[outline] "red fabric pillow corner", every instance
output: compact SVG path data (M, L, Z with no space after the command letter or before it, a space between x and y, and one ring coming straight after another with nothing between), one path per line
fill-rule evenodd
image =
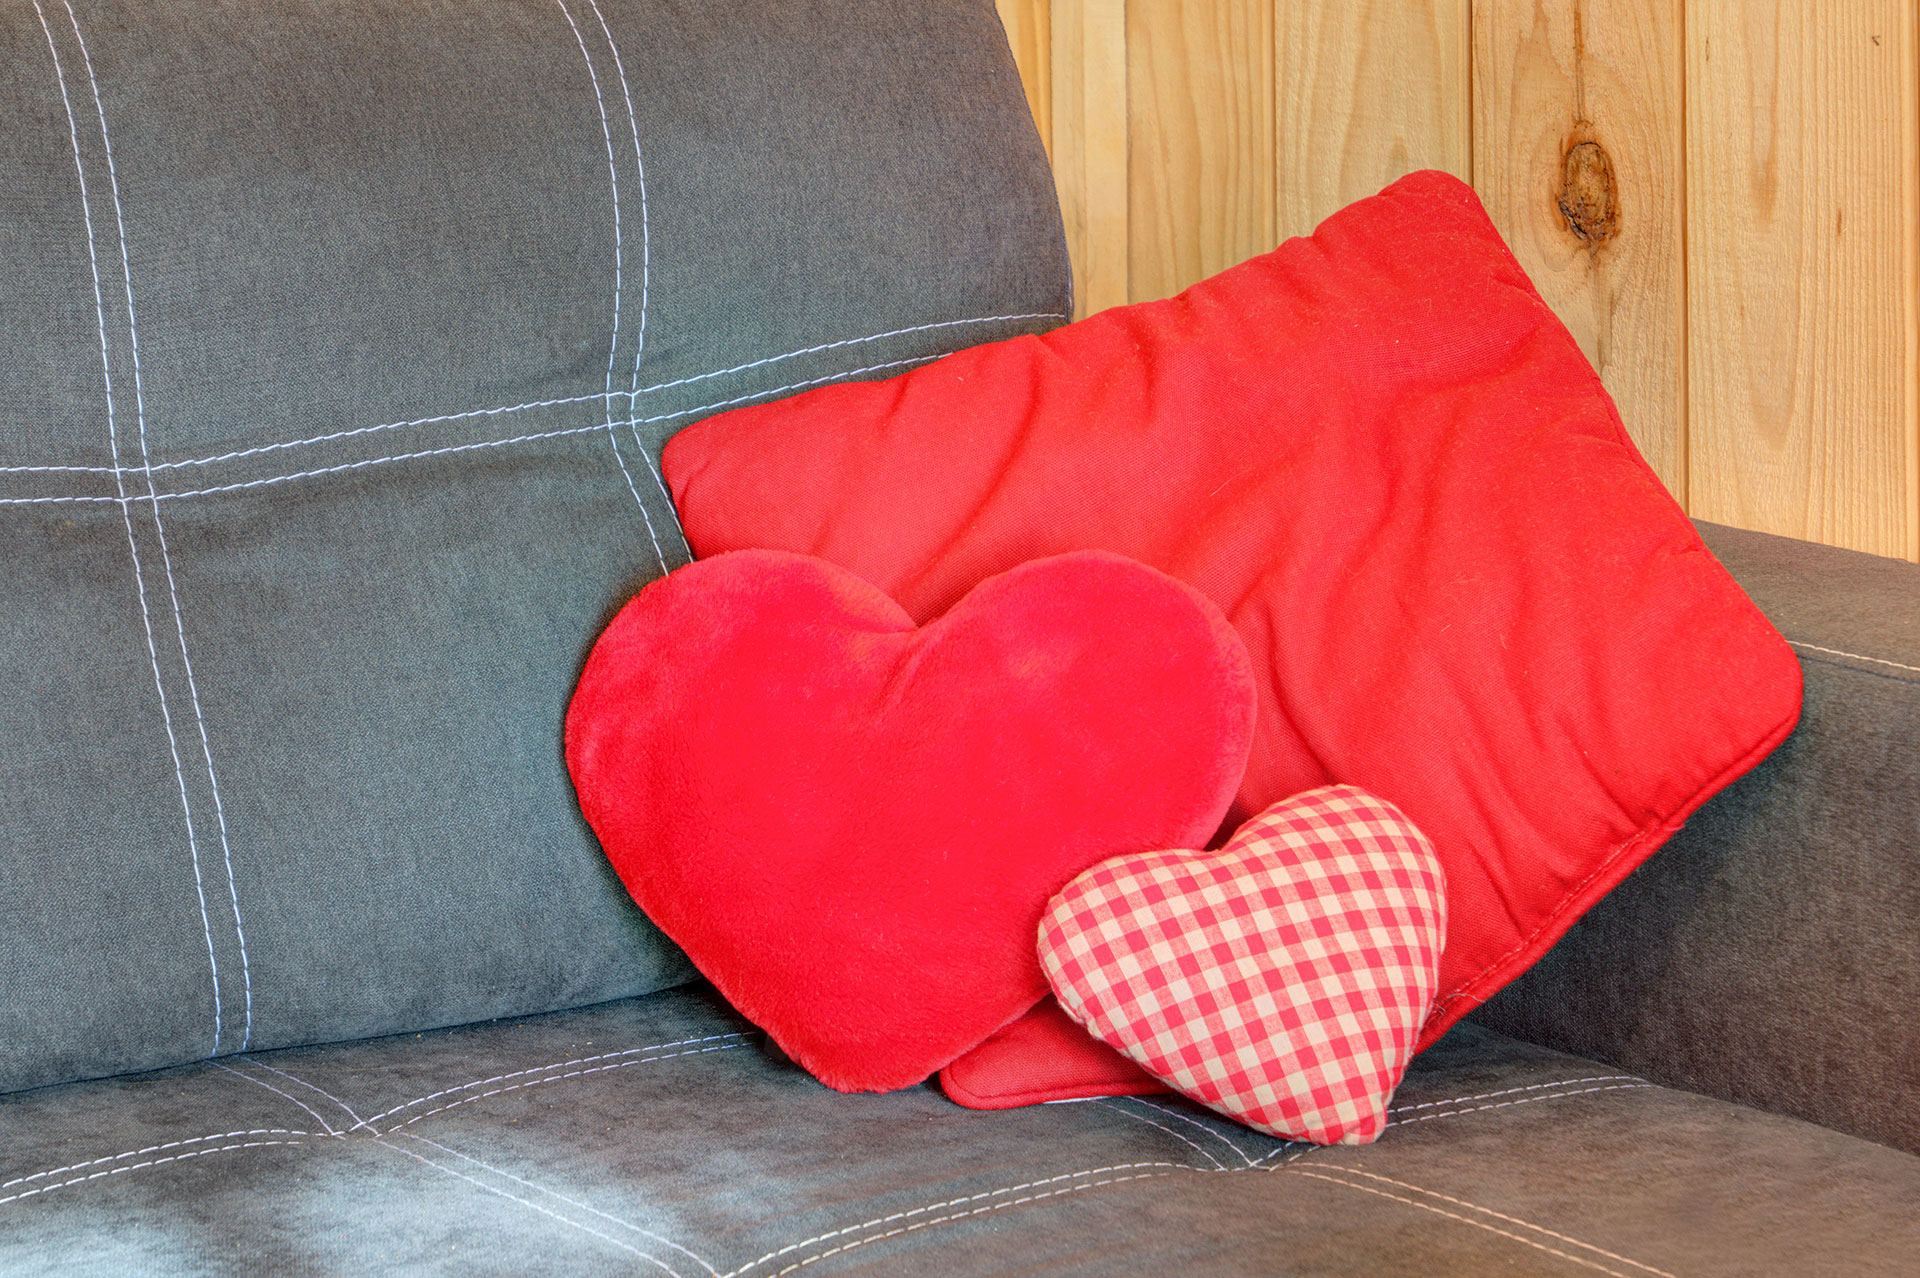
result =
M943 1092L956 1103L971 1109L1000 1110L1056 1101L1102 1097L1165 1094L1174 1090L1113 1048L1095 1038L1069 1016L1054 997L1047 997L1028 1012L943 1068L939 1076Z
M1252 652L1260 701L1251 761L1230 818L1236 825L1281 797L1335 782L1363 787L1399 807L1432 838L1449 883L1450 938L1422 1047L1531 963L1705 801L1772 751L1798 721L1801 673L1789 648L1715 560L1632 445L1597 377L1505 247L1470 189L1446 174L1417 173L1333 216L1317 230L1163 301L1111 310L1053 332L970 349L888 381L838 385L705 420L670 441L663 466L697 553L769 546L825 556L877 584L920 620L938 615L979 581L1029 559L1084 548L1107 549L1158 567L1218 602Z

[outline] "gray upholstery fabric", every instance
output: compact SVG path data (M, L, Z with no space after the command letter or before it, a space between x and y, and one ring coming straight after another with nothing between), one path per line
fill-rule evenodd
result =
M1475 1014L1481 1024L1604 1060L1666 1082L1802 1117L1906 1149L1920 1152L1920 1010L1920 698L1920 566L1758 534L1702 525L1708 544L1795 647L1806 675L1802 725L1779 751L1703 808L1678 835L1584 918L1541 963Z
M953 348L1051 326L1065 310L1068 274L1050 177L990 0L674 3L606 0L234 4L219 0L20 0L0 7L0 999L0 1090L294 1043L355 1037L607 1000L685 980L689 969L629 904L578 816L559 750L563 707L592 636L635 588L687 558L654 456L673 429L721 407L840 377L882 374Z
M769 1278L795 1273L1592 1274L1908 1273L1920 1246L1920 1159L1807 1124L1652 1085L1628 1074L1464 1026L1418 1060L1396 1097L1394 1123L1372 1147L1288 1146L1171 1098L1092 1101L986 1114L959 1108L924 1086L877 1097L837 1095L763 1053L754 1034L699 988L546 1017L358 1044L277 1052L0 1098L0 1273L661 1273Z

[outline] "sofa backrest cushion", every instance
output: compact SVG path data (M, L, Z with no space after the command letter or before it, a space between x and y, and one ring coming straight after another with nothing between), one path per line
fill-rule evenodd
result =
M635 0L484 0L461 6L31 0L0 15L0 854L0 1090L301 1042L380 1034L612 999L684 980L690 969L629 902L578 814L561 760L562 713L592 638L636 588L690 558L658 474L657 449L674 429L713 410L1053 325L1065 309L1067 268L1050 178L991 0L856 0L821 9L737 0L693 7Z

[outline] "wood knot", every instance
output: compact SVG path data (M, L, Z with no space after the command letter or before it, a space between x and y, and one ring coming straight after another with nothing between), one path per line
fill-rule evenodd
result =
M1571 231L1588 246L1596 248L1612 238L1618 231L1619 209L1617 183L1610 158L1601 144L1588 140L1573 145L1565 155L1558 206Z

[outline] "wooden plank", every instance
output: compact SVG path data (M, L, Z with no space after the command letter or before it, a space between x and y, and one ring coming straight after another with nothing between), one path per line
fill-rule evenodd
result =
M1543 296L1574 335L1617 403L1634 442L1683 505L1687 499L1683 34L1680 0L1476 0L1473 12L1473 174L1482 202Z
M1054 0L1051 7L1052 127L1054 169L1075 276L1075 318L1128 301L1128 217L1127 13L1118 0Z
M1326 3L1322 0L1274 0L1276 233L1280 238L1308 233L1326 216L1415 169L1438 168L1471 180L1470 0L1375 0L1369 3Z
M1051 0L997 0L997 9L1022 79L1031 112L1048 154L1052 154Z
M1916 417L1916 228L1917 220L1915 7L1911 0L1785 0L1764 6L1740 0L1689 0L1686 11L1688 199L1690 506L1699 517L1908 558L1920 551L1920 417Z
M1128 5L1128 91L1130 134L1130 299L1138 301L1164 297L1274 245L1273 49L1271 0L1132 0Z

